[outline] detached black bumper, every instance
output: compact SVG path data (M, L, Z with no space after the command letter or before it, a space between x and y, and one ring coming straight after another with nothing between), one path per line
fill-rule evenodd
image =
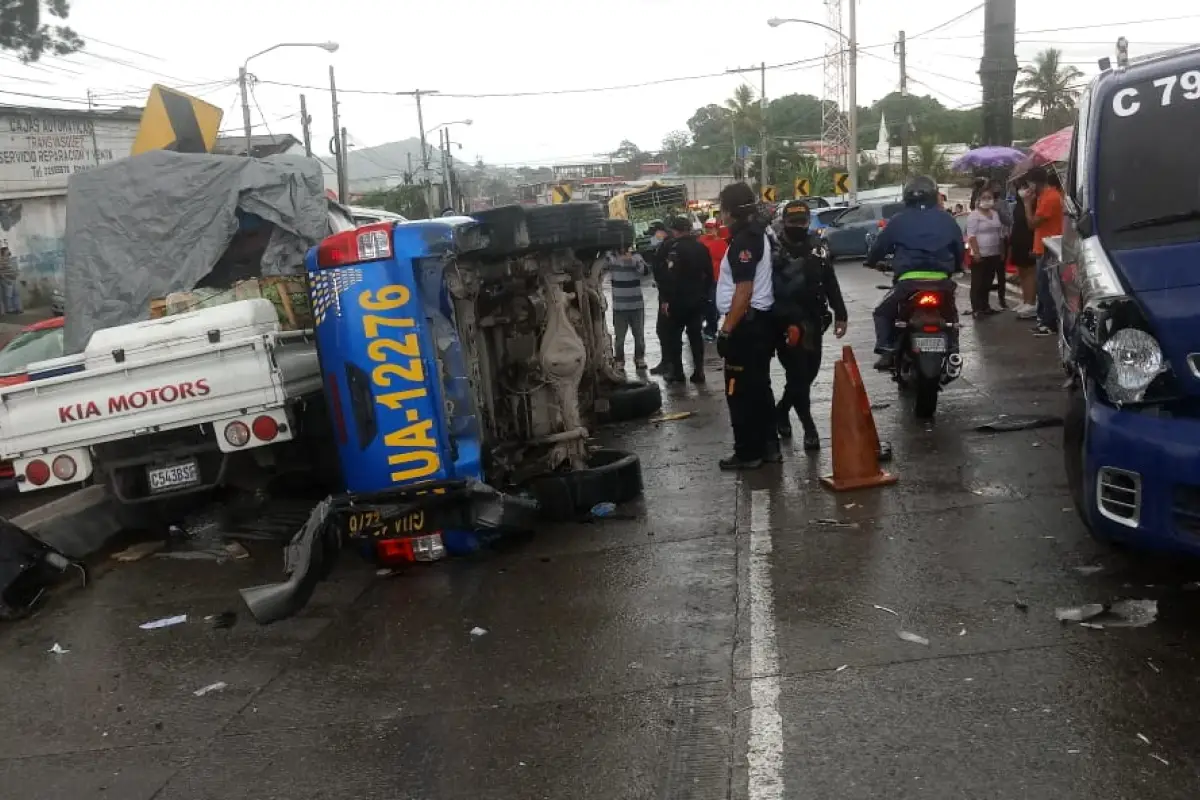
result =
M413 561L435 560L445 554L441 541L442 531L516 532L532 530L539 514L536 500L504 494L479 481L440 481L383 493L331 496L320 502L285 550L286 581L240 590L243 600L258 623L267 624L289 617L307 605L317 583L329 575L346 541L397 541Z

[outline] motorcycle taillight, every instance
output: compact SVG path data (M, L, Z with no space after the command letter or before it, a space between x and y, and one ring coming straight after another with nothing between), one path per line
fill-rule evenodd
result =
M941 295L936 292L929 291L918 293L915 298L915 306L922 308L938 308L941 304Z

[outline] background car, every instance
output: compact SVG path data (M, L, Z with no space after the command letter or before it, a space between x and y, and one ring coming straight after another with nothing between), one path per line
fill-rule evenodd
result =
M29 378L27 369L30 364L63 356L64 345L63 330L64 317L56 316L26 327L0 350L0 388L27 382ZM6 488L13 485L14 472L12 462L0 461L0 488Z
M836 218L848 209L842 207L825 207L812 209L809 229L811 232L818 233L823 229L828 227L829 222Z
M868 253L867 234L876 232L886 226L888 220L904 209L903 202L868 202L846 209L828 222L821 232L834 259L846 257L863 257Z
M61 357L64 353L64 341L63 332L64 316L56 316L25 327L0 350L0 388L26 382L28 378L26 371L29 364L37 362Z

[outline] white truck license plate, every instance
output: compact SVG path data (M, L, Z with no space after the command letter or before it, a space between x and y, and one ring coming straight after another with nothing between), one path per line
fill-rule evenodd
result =
M913 337L912 343L914 349L921 352L934 353L942 353L946 351L947 347L946 339L942 337Z
M183 462L162 467L147 468L149 491L158 492L201 483L198 462L194 460Z

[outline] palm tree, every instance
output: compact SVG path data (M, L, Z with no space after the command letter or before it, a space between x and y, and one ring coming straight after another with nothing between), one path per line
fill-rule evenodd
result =
M1083 76L1082 72L1074 66L1061 64L1062 50L1055 48L1048 48L1035 56L1032 64L1021 67L1015 96L1018 104L1016 109L1018 113L1026 113L1036 108L1042 116L1045 132L1050 133L1071 123L1080 91L1075 86Z
M761 117L761 110L760 105L756 99L754 90L749 86L744 84L737 87L732 97L726 101L726 107L732 112L732 121L735 138L739 129L744 131L751 132L757 131Z
M945 175L948 169L946 159L945 149L938 146L938 138L932 134L918 138L912 171L916 174L926 175L939 182Z

